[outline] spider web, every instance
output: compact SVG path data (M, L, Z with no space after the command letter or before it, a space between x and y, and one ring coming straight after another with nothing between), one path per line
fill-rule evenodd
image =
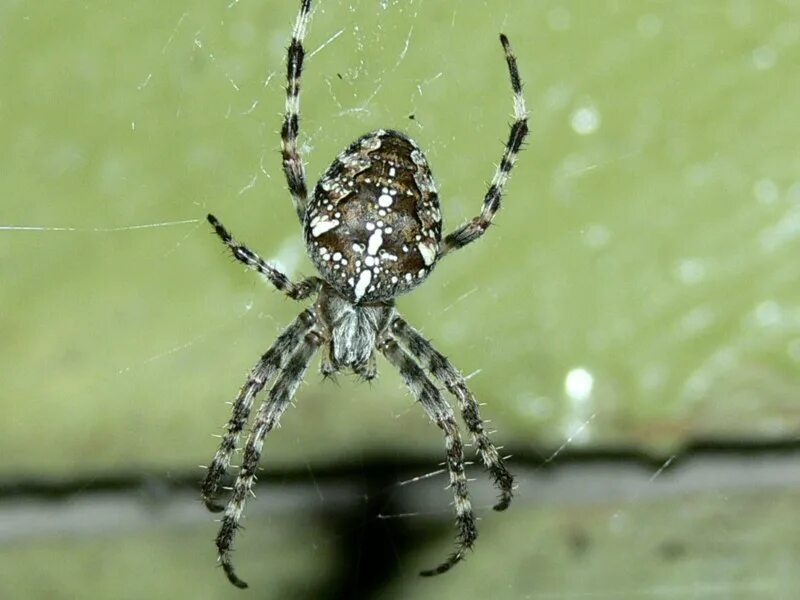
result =
M96 5L42 9L21 0L0 8L0 39L8 45L2 65L4 81L16 82L0 98L10 157L1 181L0 252L3 280L7 436L0 449L9 461L3 480L85 481L118 473L180 479L214 450L206 434L228 417L219 400L232 396L249 366L298 310L229 260L206 226L204 215L213 211L244 241L294 278L311 273L276 153L283 98L285 49L295 12L293 4L235 0L228 3L176 3L151 16L152 6L109 9ZM578 461L603 430L629 441L623 427L609 427L613 407L597 399L638 393L607 391L615 369L596 358L625 339L631 323L617 319L595 341L594 363L568 351L570 343L549 338L562 362L552 366L537 337L552 319L557 290L574 284L560 266L535 311L521 302L507 302L508 280L522 276L508 262L495 264L504 240L516 237L515 248L543 249L506 218L469 257L457 258L432 281L401 301L401 308L460 365L498 420L498 439L513 440L512 468L522 484L515 505L504 515L490 513L493 493L479 464L468 469L482 536L471 560L453 573L453 589L473 580L472 566L497 564L507 597L564 598L717 596L772 593L791 576L767 561L767 571L732 575L741 555L726 560L714 543L691 546L686 529L722 519L719 545L739 535L769 546L769 523L746 519L749 506L778 515L799 479L793 455L750 463L712 454L684 466L680 444L658 449L652 462L623 453L604 462ZM520 8L514 2L437 3L418 0L319 0L310 27L302 92L301 145L311 186L339 150L361 133L384 126L406 130L426 149L442 193L445 218L452 225L473 216L500 152L511 107L496 32L520 32ZM343 516L366 497L368 523L390 522L384 538L397 549L384 583L397 590L414 584L414 570L449 549L447 476L435 463L442 442L384 364L379 382L369 387L342 377L337 385L319 383L313 367L282 427L265 445L266 484L247 510L251 521L236 558L263 557L255 531L320 515L342 527L320 524L303 539L297 558L331 570L340 541L363 531ZM743 420L702 400L736 370L744 374L716 397L756 390L771 399L760 430L791 432L795 378L783 378L759 362L774 347L785 347L790 367L800 361L800 330L787 283L796 272L786 259L798 237L798 182L767 173L747 183L758 212L760 258L750 260L736 249L722 259L706 258L700 245L669 266L677 280L689 290L739 267L773 273L745 314L742 334L704 347L695 367L655 360L641 368L641 387L658 401L678 396L710 423ZM534 188L555 198L554 220L581 221L582 244L601 256L624 231L610 216L587 207L579 220L567 209L588 193L580 186L609 172L635 178L628 169L647 152L647 139L664 106L647 104L634 125L641 144L570 152L543 120L527 152L542 159L552 146L560 162L512 176L516 204L532 204ZM163 510L155 522L138 500L89 493L73 507L17 504L0 513L6 542L63 536L112 536L149 527L195 528L210 521L188 494L155 487L144 495ZM527 82L528 101L546 115L562 111L566 130L580 139L595 139L614 111L599 89L580 95L565 46L554 53L520 57L522 71L557 83ZM668 19L643 9L597 57L599 67L612 64L640 37L660 38ZM776 27L731 74L769 71L792 49L797 31ZM679 305L690 292L660 310L680 312L679 331L665 346L728 318L713 305ZM579 10L555 1L524 17L529 31L569 32L581 26ZM601 579L592 542L635 564L640 547L656 556L643 579L621 577L627 570L612 561L617 583ZM709 222L708 239L745 238L755 213L748 208ZM727 165L711 161L688 170L691 185L701 187L716 177L738 184ZM516 558L558 569L572 582L528 582ZM732 27L755 28L746 2L732 2L729 9ZM531 335L495 337L479 320ZM332 465L368 474L332 481ZM35 42L11 48L12 27ZM552 242L550 255L560 258L564 243ZM666 577L663 570L685 568L679 579ZM676 500L685 496L697 506L696 514ZM518 48L546 48L515 37ZM533 66L547 59L555 64L547 72ZM774 489L778 500L766 502L763 491ZM742 527L724 519L741 516Z

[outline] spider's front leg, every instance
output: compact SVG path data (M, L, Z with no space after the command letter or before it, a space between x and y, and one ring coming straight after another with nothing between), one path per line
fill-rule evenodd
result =
M233 494L226 507L220 530L216 539L220 562L230 582L240 588L246 588L247 584L236 575L231 560L231 550L248 495L251 491L256 475L265 437L277 425L283 413L287 408L304 376L310 360L323 342L322 338L317 332L312 330L305 335L302 341L285 365L270 392L267 400L262 404L254 421L253 427L245 447L241 468L233 489Z
M527 111L522 89L522 85L514 55L507 37L501 33L500 38L505 54L514 96L514 119L504 152L485 197L480 215L446 236L439 250L439 258L474 241L483 235L490 225L500 206L504 188L523 143L528 134Z
M510 504L513 493L513 477L506 467L501 456L484 429L484 424L480 416L479 405L460 372L450 363L446 357L436 350L430 342L402 318L396 317L391 325L391 332L431 374L439 381L457 398L463 419L472 437L478 453L500 493L500 497L494 509L500 511L505 510Z
M219 447L209 467L202 485L202 499L207 508L213 512L220 512L225 508L216 502L220 482L229 468L232 455L249 417L254 398L276 373L283 368L306 334L315 323L315 316L311 310L306 310L281 334L253 368L234 402L231 416Z
M295 300L302 300L319 291L323 281L317 277L310 277L299 282L293 282L279 270L266 262L256 253L237 241L233 237L214 215L208 214L207 219L223 242L230 250L235 258L250 268L258 272L280 291Z
M384 355L399 371L405 383L420 402L431 420L443 430L445 437L446 463L450 478L450 485L453 489L456 518L459 534L456 550L442 563L433 569L420 572L424 576L439 575L449 570L464 558L467 551L472 548L478 534L475 517L470 504L464 467L463 447L458 428L451 408L421 368L398 344L394 339L388 338L379 345L379 349Z

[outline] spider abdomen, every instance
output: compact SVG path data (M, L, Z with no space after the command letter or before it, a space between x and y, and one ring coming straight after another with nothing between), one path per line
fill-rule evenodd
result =
M414 142L404 134L391 130L377 130L361 137L340 154L319 181L308 205L304 223L306 244L313 262L325 280L352 303L365 303L385 301L410 290L424 280L433 268L438 257L442 226L437 191L425 156Z

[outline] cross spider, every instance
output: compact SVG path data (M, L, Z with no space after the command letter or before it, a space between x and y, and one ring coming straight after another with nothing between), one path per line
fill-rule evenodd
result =
M440 258L478 239L487 230L500 206L503 189L528 131L526 108L514 54L505 35L500 35L514 95L514 119L503 155L486 194L480 214L442 239L442 222L437 191L425 156L412 139L395 130L377 130L361 136L339 155L318 182L312 197L308 197L303 161L297 146L299 126L299 94L304 55L303 41L310 16L311 0L301 0L287 56L287 92L281 136L283 168L296 211L303 228L307 251L321 276L294 282L234 238L212 214L207 219L234 257L266 278L271 284L294 300L304 300L316 294L316 301L296 318L254 366L233 405L232 414L202 486L203 501L212 512L224 511L216 542L220 561L229 581L241 589L248 585L235 574L231 559L232 546L246 500L254 482L265 436L274 428L293 397L315 352L322 349L321 372L327 376L347 368L369 381L376 376L375 349L396 368L431 420L444 431L447 469L454 495L458 539L455 551L441 564L421 575L437 575L447 571L464 557L477 538L476 520L468 496L461 437L451 408L427 374L426 370L457 398L460 411L480 456L500 493L494 510L506 510L512 498L513 479L484 428L476 400L459 371L418 332L399 315L394 306L395 297L416 287L429 275ZM225 508L215 500L242 432L248 421L254 398L274 376L276 380L257 414L245 446L240 471Z

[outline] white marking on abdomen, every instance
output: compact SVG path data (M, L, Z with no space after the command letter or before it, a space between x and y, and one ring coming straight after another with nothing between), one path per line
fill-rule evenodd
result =
M368 254L372 255L376 255L381 246L383 242L381 229L376 229L371 235L368 241L368 246L367 250Z
M434 261L436 257L436 247L431 243L426 241L418 243L418 248L426 266L430 266Z
M310 226L312 230L312 236L317 237L328 231L332 230L340 224L339 220L332 220L324 215L318 215L311 221Z
M368 270L363 270L360 274L357 282L354 289L356 301L360 300L364 295L371 281L372 277L372 273Z

